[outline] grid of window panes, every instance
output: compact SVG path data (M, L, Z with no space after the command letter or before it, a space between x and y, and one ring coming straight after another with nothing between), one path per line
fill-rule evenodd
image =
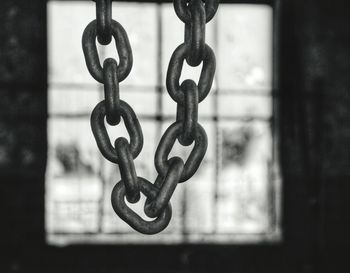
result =
M49 147L46 188L46 226L48 242L55 244L62 244L78 242L105 243L173 243L194 242L217 243L273 241L280 237L280 182L278 178L278 163L274 151L275 140L271 123L273 115L272 78L272 8L264 5L221 4L215 19L207 25L206 41L214 49L217 59L216 77L211 93L199 106L199 120L208 134L208 150L199 170L189 181L178 186L172 199L173 217L168 228L156 236L139 235L115 215L110 202L110 194L113 187L120 179L118 166L104 159L99 152L90 129L89 118L93 108L103 97L103 86L93 80L86 68L80 42L83 29L95 16L95 7L92 1L80 2L50 1L48 7L49 29L49 114L48 129ZM156 176L153 160L156 147L165 128L175 120L176 104L167 93L164 85L167 66L172 52L183 40L184 25L176 16L171 4L114 3L113 17L122 24L128 33L134 56L134 65L129 77L120 84L120 97L131 105L139 118L143 131L145 142L142 152L135 161L137 174L153 182ZM112 57L117 58L115 44L99 48L100 58ZM181 80L188 78L198 79L200 68L192 68L185 65ZM111 139L127 134L122 123L115 127L107 126ZM193 146L182 148L176 143L173 153L186 157ZM137 204L130 204L131 208L147 218L142 212L144 198Z

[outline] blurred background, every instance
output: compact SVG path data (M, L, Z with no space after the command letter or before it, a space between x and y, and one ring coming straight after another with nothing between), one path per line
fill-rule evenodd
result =
M326 1L268 0L224 0L213 20L206 25L206 41L214 50L217 61L215 80L210 94L199 106L199 121L208 134L208 150L199 170L189 181L178 186L172 199L173 217L169 225L162 233L150 236L139 234L122 221L113 211L110 199L112 188L120 179L118 166L104 159L98 149L91 131L89 119L92 109L104 97L102 85L94 80L87 70L81 46L81 36L86 25L96 17L95 2L88 0L53 0L47 1L3 0L0 4L0 163L0 209L2 213L0 272L211 272L215 273L266 272L340 272L346 265L346 249L349 245L348 234L350 220L347 211L350 174L350 132L348 79L350 31L346 26L347 20L343 2L331 4ZM113 18L125 28L133 51L134 63L130 75L120 85L120 97L133 107L142 127L145 144L135 163L137 174L153 182L157 176L153 160L156 147L166 128L175 120L176 104L166 91L165 78L170 55L183 40L184 24L175 14L172 3L165 1L113 1ZM113 41L109 46L98 46L101 61L109 57L118 58ZM185 64L181 79L198 79L201 65L195 69ZM111 139L128 135L122 122L118 127L106 126ZM171 154L186 157L193 146L183 147L177 143ZM140 202L129 206L144 217L142 197Z

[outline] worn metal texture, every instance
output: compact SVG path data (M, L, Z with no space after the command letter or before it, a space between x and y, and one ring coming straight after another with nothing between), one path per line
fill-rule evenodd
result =
M160 141L156 151L155 158L155 165L157 170L160 175L165 176L170 165L168 157L174 144L176 140L183 132L183 124L180 122L175 122L165 131ZM198 122L196 125L196 134L195 143L193 148L185 164L185 167L179 182L183 182L187 180L193 176L199 167L203 159L207 149L207 136L205 131L201 125Z
M192 19L192 15L189 3L192 1L184 0L175 0L174 3L174 8L177 15L184 23L188 23ZM206 0L205 3L205 8L206 22L208 22L213 18L216 13L218 8L219 2L218 0Z
M121 178L125 186L126 196L127 200L131 203L135 203L139 201L140 197L140 187L137 180L137 177L132 155L129 147L128 142L125 138L119 137L115 142L115 149L117 153L119 160L119 167Z
M103 69L100 63L96 44L97 30L97 23L95 19L86 27L83 34L82 41L83 50L87 67L90 73L95 80L103 84L104 84L103 75ZM132 52L127 34L123 27L116 21L112 20L111 25L112 34L115 40L119 61L117 72L119 82L122 82L129 74L132 68L133 60Z
M185 23L185 41L174 52L170 61L167 76L167 85L169 94L177 104L177 116L176 121L165 132L159 143L155 157L155 165L158 172L158 176L153 184L144 179L137 176L133 160L141 151L143 144L143 134L136 115L131 107L119 98L119 83L127 77L132 67L132 53L127 34L122 26L117 22L111 19L111 0L96 0L96 9L97 19L91 22L84 31L82 39L82 45L87 67L93 78L104 85L105 100L101 101L94 109L91 116L91 127L99 149L103 156L108 160L119 165L121 180L112 191L112 205L116 213L135 230L147 234L155 234L166 228L171 218L170 200L178 183L186 181L196 173L204 157L208 146L206 132L198 122L198 104L208 95L213 82L215 71L215 56L212 50L205 42L205 25L214 15L218 7L218 0L205 1L199 0L184 1L174 0L175 9ZM104 123L105 118L110 125L118 125L121 116L124 120L126 128L130 136L130 143L123 137L117 138L113 148ZM104 61L103 68L100 63L96 46L96 37L101 44L107 45L114 37L120 63L110 57ZM192 80L185 80L180 86L179 82L184 60L191 66L199 66L203 61L203 66L198 85ZM129 208L124 201L125 196L130 203L136 203L140 198L140 191L148 197L144 209L147 216L157 219L150 221L146 221ZM177 138L184 147L196 142L185 164L180 157L168 158Z
M104 89L104 93L106 106L106 118L107 122L111 125L115 125L119 124L120 120L120 106L119 91L118 70L118 65L115 59L109 58L104 61L103 68Z
M106 116L106 106L105 101L101 101L101 102L97 104L92 113L90 119L92 131L96 140L98 146L103 156L108 160L114 163L118 164L119 160L118 155L115 149L112 145L110 140L104 123L104 119ZM121 100L120 103L120 114L123 119L128 133L130 137L130 149L133 159L137 157L141 151L143 146L143 136L140 124L132 108L125 102Z
M184 62L186 58L188 48L184 42L176 48L171 57L168 68L166 78L166 84L168 92L172 99L179 103L184 104L184 94L181 90L179 81L181 74ZM210 91L214 78L215 71L216 67L216 62L214 53L212 49L206 44L205 46L203 59L202 62L203 64L198 84L199 102L206 98Z
M112 18L112 1L108 0L105 0L101 1L96 1L96 10L97 32L97 37L100 44L105 45L109 44L111 42L112 36L111 22Z
M178 157L174 157L170 159L170 163L167 174L161 179L163 180L156 197L153 199L148 198L145 205L144 210L147 216L152 218L158 216L166 207L170 201L173 194L180 179L182 172L184 168L184 164L182 159Z
M176 121L183 123L183 128L182 130L183 134L178 137L179 142L184 146L190 145L196 137L196 132L197 134L196 128L198 120L198 88L193 80L186 80L181 84L181 88L185 95L185 102L184 106L178 103L177 106L177 112Z
M206 14L204 6L201 0L192 0L188 5L190 12L191 16L191 20L187 23L185 23L185 43L187 48L187 53L186 60L189 65L193 66L197 66L202 62L205 48L205 34Z
M111 199L113 208L119 217L127 223L133 228L138 231L145 234L154 234L159 232L165 229L168 225L170 221L172 215L172 211L170 202L168 202L165 209L153 220L147 221L142 218L127 206L124 200L126 194L125 189L125 185L123 181L117 183L112 192ZM155 199L158 194L158 188L144 178L138 177L138 182L141 191L146 197L151 199Z

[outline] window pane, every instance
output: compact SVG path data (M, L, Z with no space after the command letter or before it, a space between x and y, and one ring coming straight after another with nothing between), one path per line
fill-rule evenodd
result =
M156 61L157 57L157 21L155 5L136 3L129 3L113 2L113 18L121 24L127 32L132 50L133 58L133 67L128 77L123 82L120 86L127 85L148 87L157 85L157 74L158 70ZM114 41L109 46L104 47L106 51L105 56L108 57L118 58Z
M60 114L65 115L69 114L82 115L84 114L89 116L92 108L101 100L101 96L103 96L103 90L98 90L98 88L89 86L65 86L53 85L50 89L48 101L49 105L49 114Z
M239 122L231 121L229 122L220 122L220 134L219 141L221 149L220 154L220 160L218 196L218 216L220 224L218 228L219 233L264 233L268 232L269 226L269 198L268 194L269 184L271 179L270 170L272 159L271 152L272 148L270 127L268 122L255 121Z
M134 88L124 87L120 87L120 95L121 99L128 103L133 109L139 118L143 117L144 115L149 117L150 116L154 117L158 113L157 104L157 96L156 92L154 88L142 87Z
M48 36L49 58L49 83L77 83L88 84L86 83L96 84L95 80L91 77L87 71L82 51L81 40L83 30L95 15L95 5L92 1L80 2L71 2L55 1L48 4L48 27L49 31Z
M258 95L253 95L238 93L240 94L222 94L221 95L219 91L218 102L218 113L219 117L239 118L243 119L252 118L265 119L269 119L272 115L272 100L270 96Z
M221 4L219 9L217 18L218 22L218 42L217 59L218 75L220 88L226 89L261 90L261 92L267 92L271 91L272 73L272 8L266 5L238 5Z
M207 237L203 234L213 233L217 224L215 217L215 183L216 185L215 172L216 161L215 154L215 125L213 121L208 122L200 122L207 134L208 138L208 146L206 154L197 172L186 184L186 202L185 206L186 218L185 224L186 232L190 234L191 237L195 237L199 236L197 240L205 241Z
M48 130L49 144L49 148L47 172L46 180L47 180L46 202L47 218L47 230L50 232L65 232L69 233L96 232L98 224L98 201L101 196L102 185L98 173L100 161L100 156L95 147L87 119L52 119L50 121Z

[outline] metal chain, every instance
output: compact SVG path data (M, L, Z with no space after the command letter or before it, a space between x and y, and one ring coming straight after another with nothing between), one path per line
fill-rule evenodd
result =
M174 6L176 14L185 24L184 42L176 48L170 60L166 78L166 84L169 95L177 104L177 111L176 120L164 133L157 148L154 161L158 175L154 184L143 178L137 176L133 160L139 155L143 146L143 134L138 119L131 106L119 98L119 84L127 77L131 70L133 61L132 52L126 31L118 22L112 19L112 0L94 0L96 4L96 19L85 28L82 39L82 45L85 59L88 70L94 79L104 85L104 100L97 104L92 113L90 122L93 134L101 154L110 161L119 165L121 179L113 189L111 198L113 208L119 217L129 224L134 229L145 234L155 234L166 228L170 221L172 213L170 200L178 184L191 178L198 169L207 150L207 136L205 131L198 121L198 105L208 94L212 86L216 65L215 56L212 50L205 42L205 26L214 16L218 8L218 0L174 0ZM107 58L101 66L96 45L96 40L103 45L109 44L113 37L115 41L119 62L112 58ZM119 124L122 117L130 138L129 142L124 136L116 139L113 146L108 135L104 120L111 126ZM184 60L193 67L203 64L198 84L189 79L179 83ZM176 139L185 147L195 143L186 163L179 157L168 158ZM142 192L147 198L144 207L144 211L147 216L154 219L149 221L145 220L128 207L125 201L125 197L129 203L137 203Z

